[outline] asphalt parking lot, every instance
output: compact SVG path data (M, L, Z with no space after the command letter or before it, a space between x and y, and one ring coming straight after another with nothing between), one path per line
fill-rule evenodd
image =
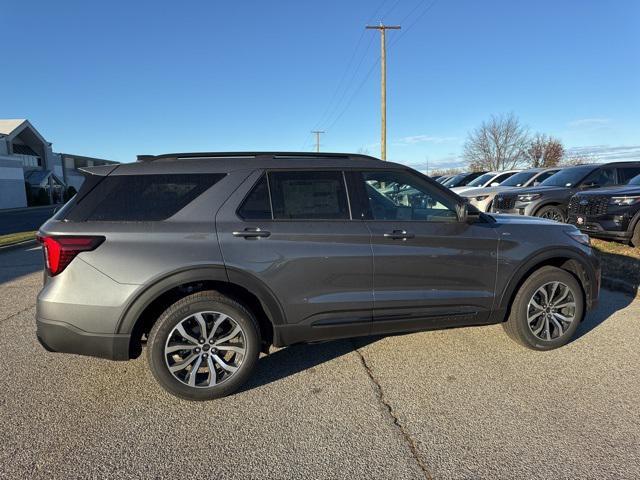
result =
M154 382L143 357L129 363L47 353L35 340L34 301L41 282L41 253L36 247L0 253L0 345L2 374L0 378L0 478L158 477L263 478L640 478L640 303L619 293L604 291L600 307L587 318L574 342L559 350L543 353L528 351L509 340L498 325L278 349L262 359L253 382L232 397L205 403L191 403L169 396Z

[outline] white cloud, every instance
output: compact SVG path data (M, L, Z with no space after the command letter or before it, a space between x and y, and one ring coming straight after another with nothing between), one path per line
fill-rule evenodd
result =
M609 124L613 121L609 118L585 118L581 119L574 120L568 123L568 126L572 128L582 128L586 127L590 128L601 127Z
M419 135L408 136L402 137L393 142L394 145L399 146L403 146L416 144L423 143L432 143L439 144L457 141L459 139L456 137L451 137L435 136L423 134Z
M640 160L640 146L621 146L599 145L595 145L591 146L584 146L567 148L565 154L568 157L588 157L601 162L635 160Z

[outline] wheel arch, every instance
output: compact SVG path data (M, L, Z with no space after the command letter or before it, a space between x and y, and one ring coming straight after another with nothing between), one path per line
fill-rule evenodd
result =
M569 248L563 248L537 253L525 260L509 279L501 294L495 311L500 312L501 316L498 321L506 320L516 295L525 280L535 271L545 266L554 266L570 273L577 279L585 299L585 313L588 311L594 299L594 290L597 291L598 285L593 285L597 280L591 266L581 253Z
M250 274L238 271L229 272L222 266L205 266L201 267L185 269L167 274L147 285L129 304L120 319L116 332L130 335L129 357L134 358L141 354L142 336L148 332L162 312L172 304L185 296L198 291L215 290L236 300L252 311L258 321L265 348L273 342L277 326L285 323L284 312L276 297L267 286Z
M532 216L537 216L541 209L542 209L549 206L555 206L560 207L564 210L566 211L566 207L563 203L556 200L550 200L536 207L534 211L532 212Z

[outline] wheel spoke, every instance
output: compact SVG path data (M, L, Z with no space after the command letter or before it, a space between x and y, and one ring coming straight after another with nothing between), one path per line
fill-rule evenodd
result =
M543 302L546 306L549 302L549 297L546 288L547 285L544 285L538 289L538 293L539 291L544 297Z
M559 297L561 298L556 299L554 303L556 304L556 308L557 308L557 304L565 299L568 295L570 291L569 289L565 284L564 289L564 293Z
M207 333L206 322L203 315L199 312L194 315L195 318L199 325L200 329L200 334L201 338L206 339L207 337Z
M185 344L177 344L179 345L174 345L170 346L165 349L165 353L171 353L182 350L191 350L197 347L195 345Z
M235 337L242 332L242 330L240 326L236 325L236 326L230 334L225 337L219 339L214 342L214 345L217 346L220 344L222 344Z
M542 319L538 328L531 331L535 334L533 335L538 335L543 329L545 325L545 323L544 319Z
M245 353L245 349L241 347L237 346L225 345L218 345L216 346L217 350L227 351L231 351L244 355Z
M212 386L216 384L217 379L217 375L213 361L211 356L207 358L207 363L209 371L209 375L208 386Z
M551 293L549 299L550 302L552 303L559 285L559 282L553 282L552 287Z
M188 376L188 385L193 387L195 384L197 376L198 370L199 369L202 362L202 357L200 356L199 355L195 363L192 367L190 372Z
M574 307L574 309L576 305L575 302L566 302L566 303L558 305L554 305L556 306L553 308L559 309L569 307Z
M537 309L541 311L545 310L544 309L544 307L539 304L533 297L530 302L530 305L534 306Z
M530 324L537 318L544 313L543 311L539 311L539 312L535 314L528 317L528 321Z
M176 326L176 329L181 336L188 341L196 345L200 344L199 343L198 340L186 332L182 323L180 323L180 324Z
M563 322L567 323L571 323L573 320L573 318L570 318L556 312L553 315L554 317Z
M225 370L232 373L236 371L238 367L233 366L228 364L221 358L217 355L212 355L212 357L215 361L217 363Z
M210 333L206 340L208 341L212 339L219 326L228 318L228 316L224 314L219 314L219 316L214 323L214 324Z
M550 326L548 317L545 317L545 328L547 340L551 340Z
M193 361L193 360L199 356L199 355L194 353L181 362L175 364L169 367L169 370L174 373L178 371L182 370L189 366Z
M554 315L553 317L552 315L551 320L558 330L558 336L560 336L564 333L564 329L561 324L557 320Z

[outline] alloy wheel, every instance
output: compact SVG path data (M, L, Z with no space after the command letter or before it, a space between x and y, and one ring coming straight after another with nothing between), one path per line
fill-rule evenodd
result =
M544 284L535 291L528 304L527 309L527 323L532 333L539 339L547 341L554 340L564 335L568 328L576 320L576 302L574 293L569 286L564 283L557 281Z
M192 314L180 321L171 331L165 343L164 354L166 365L173 376L182 383L190 387L205 388L216 386L226 381L235 374L242 364L246 354L246 335L242 328L234 319L223 313L212 311L205 311Z
M552 210L547 211L540 216L542 218L553 220L562 223L564 223L564 218L562 214L558 211L554 209L550 209Z

